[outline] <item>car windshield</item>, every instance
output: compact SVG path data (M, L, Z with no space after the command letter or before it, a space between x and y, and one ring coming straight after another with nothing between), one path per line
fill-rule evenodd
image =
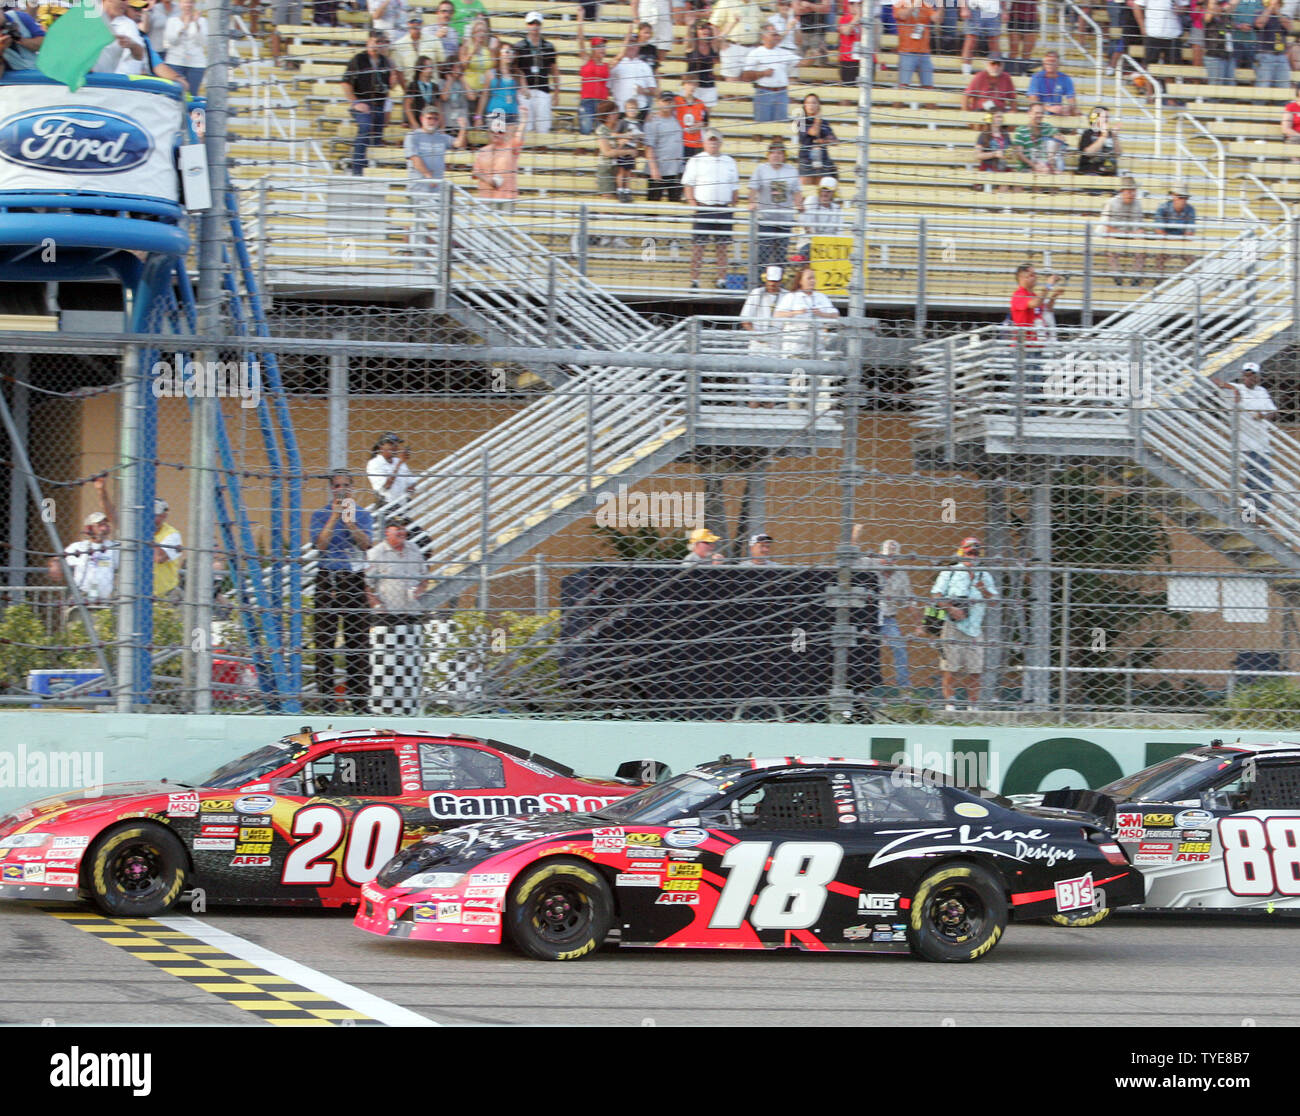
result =
M1222 770L1225 764L1214 762L1213 757L1178 756L1132 775L1117 780L1101 788L1100 792L1119 802L1130 801L1170 802L1195 797L1204 789L1210 776Z
M284 740L263 746L218 768L215 772L202 779L195 781L194 785L221 789L237 787L260 778L284 765L290 758L289 746Z
M708 772L691 771L646 788L602 809L596 816L607 820L627 823L655 825L694 815L700 805L718 796L726 780Z

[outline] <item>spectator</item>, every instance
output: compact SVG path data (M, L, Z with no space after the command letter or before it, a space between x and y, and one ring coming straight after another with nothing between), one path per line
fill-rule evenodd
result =
M1182 25L1175 8L1175 0L1128 0L1143 38L1143 65L1149 72L1154 65L1161 63L1176 65L1182 64L1181 45Z
M682 179L687 203L696 208L692 232L691 289L698 289L704 245L711 242L715 245L718 276L715 284L718 289L725 289L727 252L732 230L733 209L739 189L739 174L734 159L721 153L722 137L714 128L704 132L705 152L687 162Z
M37 58L45 32L36 19L26 12L11 8L3 12L0 21L0 72L32 70L37 69Z
M1042 69L1032 76L1027 90L1030 103L1042 105L1049 115L1072 116L1077 114L1075 88L1071 78L1060 70L1059 53L1050 50L1043 55Z
M1276 418L1277 411L1269 393L1261 384L1261 366L1255 362L1245 362L1241 369L1241 381L1223 385L1224 390L1231 396L1231 405L1240 417L1234 416L1234 445L1245 461L1244 480L1246 490L1256 499L1255 510L1260 513L1268 512L1271 501L1272 478L1270 461L1271 439L1270 421Z
M750 536L748 542L748 557L742 560L739 565L747 567L770 567L783 565L771 557L774 540L768 533L757 533Z
M485 22L488 17L488 12L481 0L449 0L453 8L453 13L449 22L450 26L462 44L467 37L466 29L470 27L475 19L483 18Z
M113 600L121 553L120 543L111 538L113 526L107 501L105 479L99 476L94 482L102 510L88 514L83 521L84 538L65 546L63 563L56 558L49 559L48 568L49 576L55 583L62 583L64 562L72 575L72 580L85 603L92 606L107 604Z
M661 61L659 48L653 40L654 28L649 22L642 21L636 24L638 55L651 69L657 80L659 66Z
M1281 127L1283 142L1290 144L1300 143L1300 83L1296 83L1293 88L1294 99L1285 106L1283 115L1281 119Z
M423 620L423 608L418 599L432 583L424 556L414 544L409 543L410 521L406 516L394 516L385 526L383 540L366 553L365 581L367 601L373 611L382 614L382 623L389 628L400 625L419 625Z
M843 206L835 198L838 185L836 178L828 176L819 180L815 201L803 209L802 224L809 241L800 248L800 255L805 262L811 259L811 237L846 235Z
M749 51L759 44L763 15L758 0L716 0L711 13L711 20L717 41L716 46L719 52L720 71L724 79L741 79Z
M147 58L143 37L138 27L128 14L126 0L103 0L102 9L104 18L115 37L115 41L102 50L91 72L102 73L141 73L141 69L123 69L128 66L143 66Z
M390 40L396 36L404 26L408 14L406 0L365 0L372 28L383 32L389 36Z
M908 610L915 607L910 577L904 570L892 569L901 548L897 540L887 539L882 542L878 557L860 560L860 565L876 572L879 582L878 617L880 638L890 647L893 659L896 686L901 690L910 690L911 684L908 648L900 623ZM852 545L860 547L865 528L864 524L855 524L851 536Z
M424 109L430 107L437 108L441 118L441 85L438 75L438 64L432 56L423 55L416 59L416 65L407 82L403 110L408 126L413 130L420 128L420 120Z
M1005 71L1004 63L1000 55L990 54L985 61L985 69L972 77L965 90L963 106L967 112L1002 113L1017 111L1017 92L1013 81Z
M685 64L685 78L696 81L700 101L709 108L718 102L715 68L718 57L712 24L705 20L694 23L689 31Z
M821 100L815 93L809 93L804 97L796 124L796 135L799 146L799 173L804 185L811 186L825 176L835 177L837 169L829 154L829 146L837 141L835 134L824 118Z
M614 165L617 189L616 194L619 201L628 202L632 201L631 177L636 167L636 162L644 145L644 132L641 125L639 103L636 98L629 98L625 103L623 116L618 121L614 130L616 136Z
M987 609L987 601L997 599L998 593L991 577L986 571L975 571L972 566L982 553L978 538L969 537L962 540L957 552L958 564L941 571L931 590L931 595L944 601L945 618L940 637L940 657L941 687L947 711L956 711L956 690L965 686L969 710L976 710L982 700L980 676L984 667L985 645L981 638L983 619Z
M1118 131L1119 125L1110 121L1108 110L1099 106L1089 114L1088 127L1082 132L1078 141L1078 173L1085 175L1114 176L1118 174L1118 158L1122 153Z
M519 104L525 88L525 76L516 58L514 50L509 45L502 45L498 51L496 65L479 99L477 114L485 119L496 113L504 118L507 124L516 124L519 118Z
M470 127L469 95L463 81L463 68L458 60L447 65L444 70L444 79L439 97L444 107L443 117L449 130L459 131Z
M614 200L616 187L615 163L618 142L615 137L620 115L617 106L610 100L599 102L597 109L597 118L599 122L595 131L598 148L597 169L597 192L602 197Z
M1064 171L1064 159L1056 127L1044 120L1046 109L1040 102L1029 106L1027 123L1017 126L1012 138L1012 149L1020 169L1042 174L1060 173Z
M684 159L688 160L703 151L703 142L702 133L709 120L708 107L696 96L697 80L689 75L683 78L681 85L681 94L674 99L675 113L683 132Z
M1007 160L1012 144L1012 139L1005 129L1003 113L995 111L986 115L986 127L977 138L975 146L976 154L975 170L980 171L998 173L1011 170ZM1004 185L999 185L994 188L1000 192L1009 189Z
M451 0L441 0L433 14L432 23L427 34L421 33L426 49L433 43L438 43L441 49L441 65L455 61L458 57L460 44L460 36L452 24L455 8Z
M827 296L816 290L816 274L812 267L805 265L797 272L793 289L783 295L774 314L774 318L783 320L783 345L786 355L816 359L827 352L834 328L820 323L828 319L838 321L839 315Z
M312 543L319 555L314 584L313 612L314 616L315 681L318 698L324 701L334 692L335 654L341 627L345 678L345 696L355 712L363 712L367 683L367 655L369 622L364 567L372 542L374 526L370 512L356 506L352 479L346 470L337 470L329 477L330 502L312 513L309 525Z
M1191 26L1187 31L1187 43L1192 47L1192 55L1191 64L1196 67L1202 67L1204 62L1204 16L1202 0L1187 0L1187 13L1186 17Z
M1140 35L1134 15L1126 0L1107 0L1106 4L1109 34L1108 75L1113 73L1116 67L1121 64L1121 59L1140 44Z
M142 75L150 75L176 81L184 86L185 81L181 74L166 62L150 40L146 27L153 0L128 0L126 11L129 17L138 25L145 50L145 60L124 59L118 72L129 76Z
M153 593L155 600L173 602L180 601L180 572L183 561L181 532L165 521L170 507L164 499L154 499L154 524L153 545L154 568Z
M775 27L770 24L764 26L761 37L761 44L747 52L740 80L754 83L754 121L759 122L786 121L789 117L788 91L791 73L800 62L797 54L779 45L779 33Z
M666 90L660 94L657 111L646 120L644 138L649 178L647 201L668 200L679 203L682 199L681 175L684 164L683 132L675 110L676 96Z
M374 31L368 37L366 50L355 55L349 63L342 80L345 95L350 103L357 130L351 161L351 174L362 175L367 162L367 147L382 145L386 120L389 91L394 84L404 89L404 79L392 66L387 57L388 40L382 32Z
M1227 0L1222 4L1217 0L1208 0L1204 16L1204 63L1207 83L1211 85L1235 85L1235 43L1231 14L1232 0Z
M1050 338L1055 305L1065 283L1053 274L1045 285L1039 283L1036 270L1029 264L1019 266L1016 273L1017 287L1011 298L1008 319L1019 348L1022 343L1026 353L1025 367L1027 372L1026 395L1041 396L1043 378L1040 353L1042 342Z
M437 191L445 180L445 158L447 150L463 148L467 145L467 132L462 128L454 141L443 129L440 110L433 104L428 104L421 111L419 128L407 135L404 145L404 153L408 162L408 187L412 203L412 246L427 248L432 241L432 231L437 223L436 213Z
M783 271L779 265L772 264L764 270L762 285L750 291L740 313L741 328L756 334L748 343L748 353L761 357L780 356L780 348L777 335L781 327L773 317L783 293L781 286ZM754 393L748 405L753 408L777 406L784 402L788 389L788 378L778 373L763 371L750 371L749 380Z
M829 64L826 40L826 36L833 22L831 14L832 6L831 0L796 0L792 10L799 21L803 59L810 64L821 66Z
M579 130L581 135L592 135L595 130L597 105L610 98L610 68L605 58L606 40L601 37L593 37L590 41L590 50L585 39L582 7L579 5L577 31L578 56L582 61L580 69Z
M1123 286L1123 278L1119 266L1119 247L1124 242L1132 243L1144 235L1145 214L1138 196L1138 183L1132 175L1122 177L1120 188L1116 195L1107 201L1101 212L1102 234L1109 238L1107 259L1113 280L1117 286ZM1131 271L1130 286L1138 286L1142 283L1141 273L1145 270L1146 254L1139 248L1132 252L1131 268L1124 269Z
M800 21L793 13L794 0L777 0L777 11L775 15L770 16L768 22L777 28L780 35L779 44L783 48L801 54L802 35Z
M933 89L933 66L931 56L932 25L939 22L943 15L942 9L930 6L922 0L899 0L894 5L894 17L898 30L898 89L906 88L914 77L926 89Z
M1007 73L1022 77L1029 72L1039 29L1040 20L1037 0L1008 0L1006 16L1009 59L1006 64Z
M680 564L687 567L702 564L723 564L724 556L716 550L716 545L721 539L703 526L692 531L688 537L689 551Z
M1268 0L1265 9L1254 21L1256 32L1256 49L1254 59L1255 87L1260 88L1286 88L1290 86L1290 65L1287 52L1287 36L1292 27L1292 20L1282 14L1282 0Z
M861 49L859 44L861 16L861 0L849 0L845 9L838 19L838 57L840 82L845 85L857 83L859 76Z
M383 505L401 501L415 479L408 465L410 452L399 435L392 431L381 434L372 450L374 456L367 462L366 473L369 483Z
M960 12L966 23L961 56L961 72L968 77L972 72L971 62L978 39L983 38L987 43L985 49L989 55L997 55L999 48L999 38L1002 32L1002 0L965 0Z
M1194 232L1196 219L1196 210L1189 202L1190 194L1184 184L1178 183L1170 190L1170 197L1157 208L1154 218L1154 232L1164 238L1176 238L1182 251L1173 256L1178 267L1185 268L1191 265L1193 257L1189 249ZM1166 269L1167 255L1162 249L1157 256L1156 265L1158 271L1162 272Z
M197 11L196 0L179 0L176 14L166 21L164 32L158 39L163 43L165 61L182 76L190 94L197 96L200 92L207 64L206 46L208 35L208 21Z
M467 96L476 107L490 78L493 61L489 37L489 29L486 19L476 18L471 25L468 34L461 43L459 57L460 76ZM481 116L476 115L473 122L476 126L482 123Z
M511 127L501 116L489 120L489 143L481 148L475 156L472 174L478 185L478 198L485 200L506 203L507 207L518 197L518 165L529 114L527 104L520 105L520 121Z
M1232 19L1232 32L1235 66L1254 69L1257 46L1257 33L1255 27L1255 20L1266 11L1263 0L1236 0L1235 4L1231 5Z
M648 109L657 90L657 79L648 64L639 57L639 44L632 42L630 29L624 40L622 49L610 72L610 85L613 101L621 107L630 99L636 98L638 110Z
M657 72L660 60L671 52L673 45L674 1L668 0L642 0L642 4L632 3L632 19L639 21L639 26L648 29L648 34L643 34L642 45L648 44L654 48L654 60L646 59Z
M543 17L540 12L532 11L526 15L527 34L514 48L527 84L528 115L532 122L532 130L545 134L552 131L552 108L553 94L559 87L558 55L552 43L541 36Z
M426 37L423 26L423 19L418 13L406 17L405 25L392 34L389 56L390 61L399 72L406 74L418 68L420 56L427 54L436 66L441 66L446 60L443 43L434 37Z
M142 31L152 42L163 43L167 22L179 14L178 0L150 0L141 6L143 11ZM12 5L15 0L7 0Z
M758 263L760 267L772 263L785 263L788 258L789 237L797 216L804 206L797 170L787 163L784 141L775 139L769 142L766 162L757 165L751 176L748 195L748 208L756 215L757 229Z

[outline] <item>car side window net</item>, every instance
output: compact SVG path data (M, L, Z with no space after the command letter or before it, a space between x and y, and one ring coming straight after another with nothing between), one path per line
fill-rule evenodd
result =
M421 779L424 790L499 789L506 786L503 760L498 757L478 749L460 746L422 743L419 748Z

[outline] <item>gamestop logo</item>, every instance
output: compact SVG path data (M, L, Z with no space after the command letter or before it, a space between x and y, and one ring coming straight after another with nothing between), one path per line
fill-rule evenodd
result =
M27 111L10 117L0 123L0 159L21 166L61 173L86 175L124 172L142 166L153 152L153 139L138 123L123 115L103 109L58 106Z

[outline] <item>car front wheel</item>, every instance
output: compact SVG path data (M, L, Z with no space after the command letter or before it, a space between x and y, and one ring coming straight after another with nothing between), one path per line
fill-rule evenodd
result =
M1006 898L1000 881L988 870L975 865L956 864L933 871L922 880L913 898L907 934L911 950L923 959L942 962L974 961L991 950L1003 934L1008 918Z
M555 961L574 960L592 953L602 944L612 924L613 902L608 885L596 870L585 862L559 859L540 864L522 873L511 889L506 918L506 928L512 942L526 955L539 960Z
M187 876L187 858L181 841L163 826L153 823L139 823L116 828L98 842L89 857L88 888L94 902L105 914L115 917L149 917L166 912L184 892Z

